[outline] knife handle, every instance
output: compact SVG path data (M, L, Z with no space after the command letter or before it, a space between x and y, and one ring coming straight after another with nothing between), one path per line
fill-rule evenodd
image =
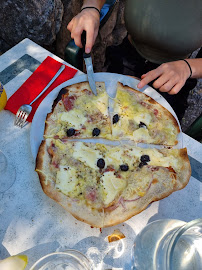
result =
M83 58L87 58L91 57L91 53L85 53L86 38L86 31L84 30L81 36L81 40L83 48Z

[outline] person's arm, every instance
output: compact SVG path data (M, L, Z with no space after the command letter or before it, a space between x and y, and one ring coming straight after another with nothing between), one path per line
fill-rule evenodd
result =
M90 52L97 36L99 28L100 20L100 15L98 11L96 9L92 8L87 8L85 7L94 7L98 9L100 11L105 2L105 0L84 0L83 3L82 8L86 8L83 10L72 19L68 25L67 28L71 33L71 38L74 39L76 45L82 48L81 37L82 32L85 30L86 32L86 41L85 52L88 53Z
M152 81L155 80L153 84L154 88L158 89L163 92L167 92L172 95L178 93L184 85L186 81L190 76L190 69L188 65L185 61L181 60L165 63L161 65L157 68L148 72L148 73L144 74L141 76L141 80L137 86L140 89ZM192 72L191 78L202 78L202 58L197 58L199 59L185 59L189 64L191 68Z

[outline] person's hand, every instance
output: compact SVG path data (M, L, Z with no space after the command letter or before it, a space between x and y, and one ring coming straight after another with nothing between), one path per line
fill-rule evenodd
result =
M170 62L162 64L157 68L148 72L148 73L144 74L141 76L141 80L138 84L137 87L140 89L152 81L155 80L153 84L154 88L158 89L162 92L167 92L172 95L178 93L184 85L187 79L189 78L190 74L190 70L186 62L180 60L178 61Z
M71 38L74 39L76 45L82 48L81 35L84 30L86 31L86 41L85 52L89 54L91 50L97 36L99 28L100 21L100 17L99 12L93 9L86 9L82 11L71 20L67 27L67 28L71 33Z

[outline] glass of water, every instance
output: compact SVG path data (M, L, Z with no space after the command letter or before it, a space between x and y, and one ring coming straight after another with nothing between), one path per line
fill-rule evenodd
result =
M136 237L133 249L132 256L132 269L136 270L202 270L202 219L198 219L187 223L179 220L166 219L164 220L158 220L148 224Z
M0 149L0 193L2 193L6 191L12 186L15 181L16 177L16 172L14 167L3 152Z
M93 270L92 264L90 262L87 257L80 252L76 250L67 250L63 252L55 252L47 255L38 260L31 268L30 270Z

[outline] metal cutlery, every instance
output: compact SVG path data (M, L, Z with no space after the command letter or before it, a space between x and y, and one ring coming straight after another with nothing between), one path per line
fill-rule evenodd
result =
M35 99L29 104L25 104L21 106L20 107L17 112L16 115L14 123L15 126L23 127L28 117L32 110L32 109L31 105L45 92L56 79L62 72L65 68L65 65L61 65L61 66L55 75L47 85Z
M84 51L83 53L83 57L85 62L87 74L88 79L90 87L92 91L96 96L97 94L96 85L95 83L93 67L91 55L91 53L85 53L86 36L86 32L84 30L81 37L81 38Z

